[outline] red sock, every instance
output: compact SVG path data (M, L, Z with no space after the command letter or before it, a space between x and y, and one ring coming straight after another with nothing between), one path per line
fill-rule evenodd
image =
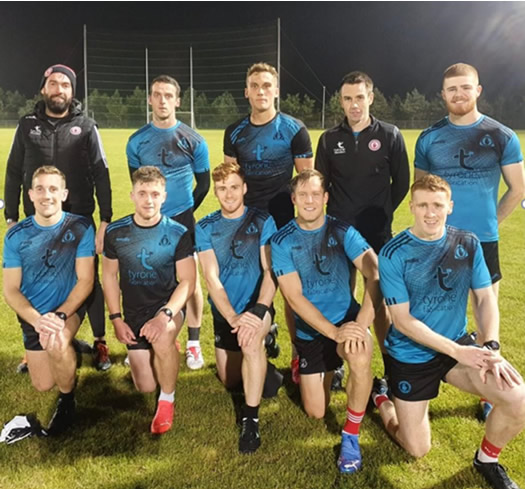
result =
M383 394L375 395L373 393L372 397L374 405L379 409L380 407L384 402L389 400L389 397L385 394Z
M497 460L502 449L492 444L484 437L484 438L481 445L481 450L486 456Z
M343 428L343 432L354 435L359 435L359 431L360 425L365 413L365 411L359 413L354 411L347 407L347 415L345 424Z

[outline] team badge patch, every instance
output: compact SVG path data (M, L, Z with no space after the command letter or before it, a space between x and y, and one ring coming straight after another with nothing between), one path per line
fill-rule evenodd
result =
M80 135L82 131L81 127L77 126L73 126L70 130L70 134L75 135Z
M404 394L409 394L412 389L412 388L411 384L407 381L403 380L404 381L399 382L398 387L400 391Z
M372 151L378 151L381 147L381 142L377 139L372 139L368 144L368 148Z

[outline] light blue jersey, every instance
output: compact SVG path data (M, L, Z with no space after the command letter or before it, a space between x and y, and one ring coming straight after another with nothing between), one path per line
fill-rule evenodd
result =
M300 228L295 219L291 221L274 235L271 241L273 271L277 277L297 272L301 281L303 294L323 315L330 323L337 324L342 320L355 302L350 288L350 273L352 262L369 249L369 245L353 227L327 215L323 226L317 230L309 231ZM294 311L296 318L297 338L309 341L321 334L308 325L298 312Z
M167 198L161 209L162 214L173 217L178 215L194 206L193 194L194 174L207 172L210 168L208 147L206 141L201 136L188 126L179 121L172 128L164 129L157 128L151 123L141 128L130 137L126 150L129 166L132 171L142 166L151 165L157 167L166 178L166 186Z
M473 233L447 226L444 237L435 241L420 240L409 231L405 230L387 243L381 250L379 257L380 284L387 306L410 302L410 314L437 333L454 341L466 334L466 312L469 290L490 287L491 281L479 240ZM436 351L415 342L402 333L392 324L388 332L385 343L388 353L397 360L406 363L425 363L437 355Z
M36 310L41 314L54 311L65 302L77 282L76 268L76 258L91 257L95 256L95 237L94 230L87 218L64 212L58 223L52 226L40 226L35 220L34 216L30 216L17 224L7 232L4 242L3 261L3 268L22 268L22 280L20 291Z
M196 247L198 252L213 249L219 266L219 278L225 290L229 300L236 313L240 314L257 301L263 276L260 258L261 247L269 244L270 238L276 231L275 223L272 217L267 213L254 208L245 207L243 215L236 219L225 218L219 210L198 221L195 230ZM210 296L209 301L213 309L216 309Z
M523 161L518 136L510 129L489 117L483 115L476 123L466 126L455 126L446 117L435 124L420 135L416 144L415 167L443 178L450 184L454 203L453 213L447 218L447 224L474 232L482 242L498 241L497 202L502 166Z

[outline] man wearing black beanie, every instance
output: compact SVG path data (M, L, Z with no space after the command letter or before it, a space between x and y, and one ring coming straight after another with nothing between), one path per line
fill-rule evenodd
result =
M54 165L65 174L69 193L63 207L65 211L88 217L94 226L93 214L95 207L94 192L100 209L100 223L96 236L97 253L102 252L104 232L112 216L110 177L106 159L96 122L83 114L80 102L74 98L76 90L76 75L74 70L66 65L56 64L46 69L39 86L43 99L36 104L34 112L21 118L18 125L7 163L5 183L5 217L9 228L19 220L18 208L21 188L25 216L34 215L34 207L28 196L28 190L31 186L31 176L35 169L43 165ZM95 365L99 370L107 370L111 365L105 340L104 297L96 272L94 290L87 300L88 312L95 340L93 349ZM19 371L27 370L23 362L19 367Z

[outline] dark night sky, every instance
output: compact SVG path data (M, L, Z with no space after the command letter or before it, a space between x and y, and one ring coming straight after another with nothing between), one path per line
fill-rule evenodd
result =
M88 24L88 30L113 28L121 30L154 29L165 31L176 28L232 27L269 21L280 17L285 37L283 41L283 65L315 92L320 90L304 63L295 55L286 38L290 39L330 92L335 90L342 75L352 69L366 70L386 95L403 94L415 87L429 95L439 91L442 71L449 65L458 61L470 62L480 70L481 81L490 97L525 87L525 2L212 2L1 2L0 7L0 87L11 90L17 89L27 95L35 94L42 71L55 61L69 64L79 72L82 67L82 24Z

